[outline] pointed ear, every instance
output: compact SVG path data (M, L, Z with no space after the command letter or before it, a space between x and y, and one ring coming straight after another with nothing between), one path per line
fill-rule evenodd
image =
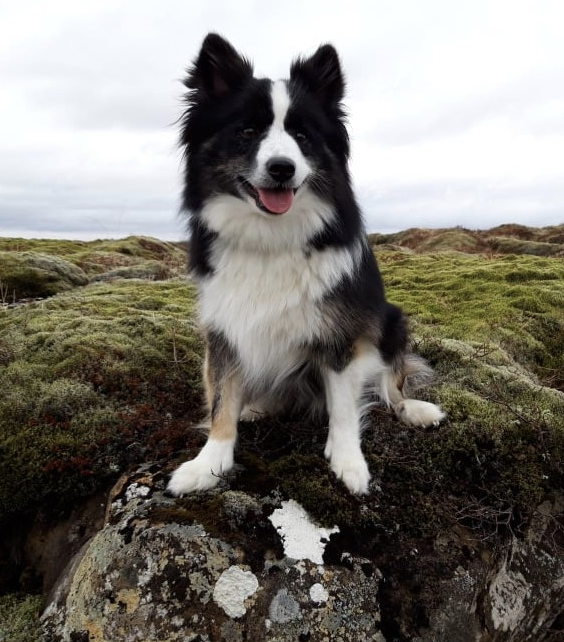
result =
M334 105L339 103L344 96L345 84L338 55L333 45L326 44L319 47L312 57L306 59L300 58L294 61L290 70L290 80L302 84L310 91L319 96L320 99Z
M221 97L243 85L253 74L253 68L249 61L239 55L229 42L217 34L211 33L206 36L199 54L184 83L190 89L202 91L210 97Z

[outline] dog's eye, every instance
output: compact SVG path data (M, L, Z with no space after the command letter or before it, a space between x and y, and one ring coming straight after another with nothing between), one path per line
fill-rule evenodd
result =
M255 138L257 134L257 130L255 128L251 127L247 127L243 129L242 129L240 133L240 134L243 138L250 139Z
M307 135L302 131L299 130L295 132L294 136L297 142L306 142L307 140Z

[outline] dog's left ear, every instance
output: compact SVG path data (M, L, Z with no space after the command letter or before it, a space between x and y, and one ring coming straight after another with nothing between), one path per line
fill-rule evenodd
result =
M184 83L190 89L198 90L211 97L220 98L232 91L241 88L253 75L253 68L249 61L240 55L227 40L215 33L211 33L206 36L199 54Z
M318 96L323 102L335 105L341 101L344 95L345 84L338 55L334 47L329 44L323 44L311 57L306 59L300 58L294 61L290 69L290 81L302 84L305 88Z

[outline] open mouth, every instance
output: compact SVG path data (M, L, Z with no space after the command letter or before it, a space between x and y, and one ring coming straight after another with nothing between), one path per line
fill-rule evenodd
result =
M255 200L257 207L268 214L279 215L286 213L290 208L297 190L290 188L263 188L255 187L250 183L244 179L240 178L241 183L246 192Z

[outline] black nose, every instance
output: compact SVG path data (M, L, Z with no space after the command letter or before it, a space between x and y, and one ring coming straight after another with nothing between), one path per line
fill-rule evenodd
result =
M296 167L293 161L285 157L273 157L267 163L267 170L272 179L280 183L288 181L294 176Z

